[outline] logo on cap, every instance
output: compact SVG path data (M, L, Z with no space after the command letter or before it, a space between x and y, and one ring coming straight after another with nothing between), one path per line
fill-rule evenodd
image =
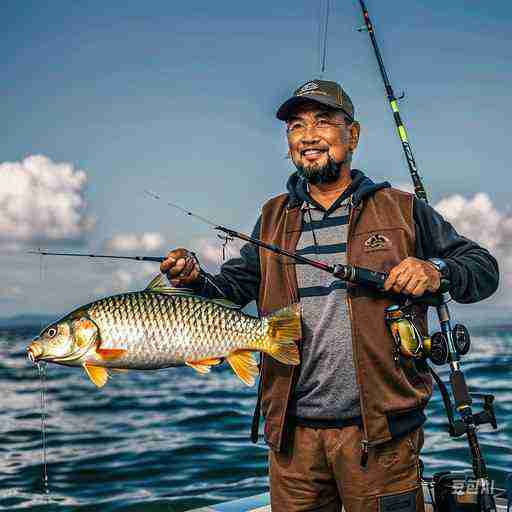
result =
M313 90L315 90L319 88L319 84L315 82L309 82L303 86L297 91L296 95L299 95L304 94Z

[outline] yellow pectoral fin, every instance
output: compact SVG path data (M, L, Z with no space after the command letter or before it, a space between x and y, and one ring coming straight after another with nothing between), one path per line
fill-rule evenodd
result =
M96 354L102 359L106 361L111 361L119 358L123 356L127 351L126 349L115 349L99 348L96 350Z
M83 366L88 376L93 383L98 387L103 387L106 383L109 377L108 373L106 369L102 367L95 366L85 363Z
M255 378L259 372L257 364L253 357L251 352L247 351L239 351L233 353L227 357L227 360L238 377L247 385L252 386L255 382Z
M185 361L185 364L191 367L200 373L207 373L210 371L210 367L221 363L221 359L217 358L209 358L211 359L206 359L198 361Z

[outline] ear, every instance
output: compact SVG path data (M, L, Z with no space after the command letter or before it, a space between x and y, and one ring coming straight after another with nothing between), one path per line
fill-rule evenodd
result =
M360 132L360 125L357 121L353 121L349 128L350 132L349 146L352 152L353 151L357 148Z

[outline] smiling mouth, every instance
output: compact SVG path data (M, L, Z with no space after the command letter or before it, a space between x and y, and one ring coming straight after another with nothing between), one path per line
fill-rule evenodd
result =
M301 156L310 157L317 157L325 153L327 153L328 149L318 148L309 148L301 151Z

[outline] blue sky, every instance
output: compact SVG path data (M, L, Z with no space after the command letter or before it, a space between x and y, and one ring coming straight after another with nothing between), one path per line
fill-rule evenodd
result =
M183 245L194 249L209 236L208 228L144 196L147 187L178 203L235 228L250 230L263 200L281 191L291 170L282 124L274 118L275 109L299 84L319 76L318 36L319 2L290 1L90 2L53 1L48 3L4 0L0 6L1 31L0 162L20 162L29 155L41 154L56 162L67 162L86 173L88 186L79 192L87 202L87 214L97 220L80 245L67 238L36 241L56 248L101 249L107 239L120 234L160 233L165 241L157 253L161 255L167 246ZM487 194L499 228L509 220L511 180L508 170L509 123L512 116L510 96L512 5L508 2L433 1L367 1L395 93L407 92L401 110L417 160L433 203L459 193L469 201L478 191ZM378 180L406 183L409 179L368 37L354 29L362 24L357 0L331 2L326 79L338 80L351 95L362 129L361 142L353 164ZM99 293L98 274L106 291L113 266L89 262L49 261L41 279L39 260L20 254L20 248L34 247L36 240L14 241L17 253L1 256L0 317L25 312L64 312ZM134 263L121 267L131 273ZM44 293L50 281L53 294ZM502 246L507 235L498 233ZM503 259L511 255L503 249Z

